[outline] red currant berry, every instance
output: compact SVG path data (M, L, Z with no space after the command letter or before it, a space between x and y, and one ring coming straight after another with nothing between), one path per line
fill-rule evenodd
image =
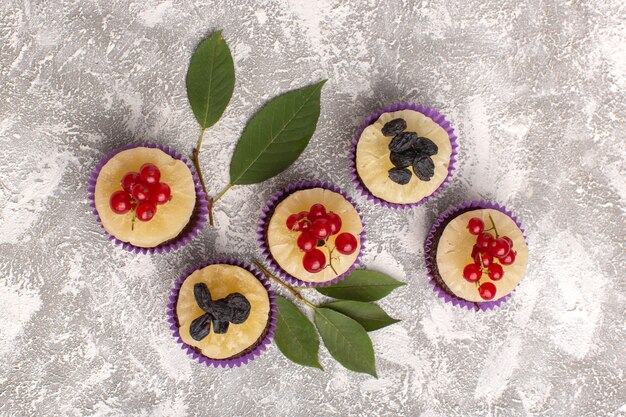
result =
M479 294L484 300L490 300L494 298L496 293L496 287L493 283L489 282L486 282L482 284L478 287Z
M308 231L311 229L311 225L313 225L306 219L299 222L299 230L302 232Z
M136 216L139 220L144 222L149 221L153 218L156 213L157 208L155 204L151 202L147 201L139 204L136 209Z
M149 188L146 184L140 183L133 185L132 192L132 196L135 201L140 202L144 202L149 200L150 194L150 190Z
M128 193L130 194L132 191L132 187L136 184L140 182L140 177L139 173L135 172L129 172L122 178L121 183L122 188Z
M474 261L475 264L479 265L481 264L480 257L481 250L479 246L476 244L475 244L472 249L471 256Z
M309 252L305 253L303 260L303 266L308 272L312 273L316 273L322 270L326 263L326 258L323 252L318 249L314 249Z
M478 281L481 277L482 276L482 272L480 266L475 264L469 264L464 267L463 274L463 276L466 280L470 282L474 282Z
M506 240L508 243L510 248L512 249L513 247L513 243L512 239L507 236L502 236L502 239Z
M493 237L490 233L486 232L481 233L483 234L478 235L476 242L478 246L482 249L488 249L490 243L493 239Z
M293 229L295 231L302 232L306 231L310 229L311 223L306 219L302 220L299 220L295 225Z
M331 235L331 224L324 218L319 218L313 222L311 226L311 230L314 236L319 239L323 240L327 238Z
M484 229L484 224L483 222L480 218L474 217L469 220L467 227L468 228L470 233L474 235L478 235L482 233Z
M139 172L141 181L147 184L155 184L159 182L161 174L160 171L156 165L149 163L145 163L147 164L142 165Z
M111 196L109 201L111 210L117 214L124 214L131 210L132 206L130 195L124 191L121 190L114 192Z
M299 215L297 214L292 214L287 218L286 223L286 225L289 230L294 230L294 228L296 225L299 219Z
M333 235L337 234L340 230L342 226L342 222L340 216L335 213L331 212L328 212L326 216L326 220L328 220L331 226L331 234Z
M158 184L153 184L149 186L150 192L150 201L156 204L161 205L166 203L170 200L171 196L171 190L169 186L165 183L156 183Z
M355 252L357 248L357 240L355 236L350 233L346 232L339 234L335 240L335 246L338 252L345 255L349 255Z
M516 256L516 252L511 250L507 255L499 259L500 263L503 265L510 265L514 263Z
M486 268L493 264L493 256L489 253L483 253L480 255L482 259L482 265Z
M295 217L292 218L296 220L294 224L290 229L294 231L301 231L308 230L308 226L309 222L306 219L308 212L304 211L303 211L296 214L290 215ZM289 223L287 224L289 227ZM289 217L288 220L289 221Z
M321 204L316 204L312 205L309 211L307 216L310 221L313 222L318 219L323 218L326 216L326 211L325 207Z
M300 249L305 252L309 252L315 248L317 244L317 240L311 233L305 232L299 236L297 240L297 244Z
M503 277L504 273L502 266L498 264L491 264L488 269L488 274L489 278L495 281L499 280Z
M501 238L493 239L489 244L489 253L495 257L500 258L504 257L509 253L510 249L509 245L507 241Z

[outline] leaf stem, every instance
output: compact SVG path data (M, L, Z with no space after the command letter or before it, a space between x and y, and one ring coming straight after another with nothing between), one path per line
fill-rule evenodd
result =
M233 187L234 184L231 183L225 188L214 198L213 197L213 202L215 202L221 198L229 189Z
M216 197L212 198L209 199L208 209L209 213L209 221L211 226L215 225L214 224L213 209L214 203L226 193L234 184L229 184L226 188L219 193Z
M209 222L212 227L214 225L212 209L213 202L212 198L207 191L205 183L203 177L199 162L199 156L206 128L203 128L198 139L197 146L194 148L192 153L193 161L197 174L203 190L206 196L208 201L209 215Z
M286 288L290 292L294 295L294 297L304 304L313 309L316 309L317 307L304 298L301 294L292 287L281 280L264 267L257 259L253 259L253 263L262 271L265 276L272 279L280 284Z
M201 184L204 191L208 198L210 198L205 185L199 162L199 156L206 128L202 128L197 144L196 148L193 149L193 162L195 167Z

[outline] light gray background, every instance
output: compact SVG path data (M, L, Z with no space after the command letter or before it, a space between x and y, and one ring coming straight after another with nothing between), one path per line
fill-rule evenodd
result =
M626 415L624 312L625 261L624 172L625 7L621 1L462 0L382 1L297 0L188 2L168 1L3 1L0 10L0 310L0 414L5 415L412 415L435 416L468 415ZM380 379L345 371L322 349L321 360L327 372L299 367L286 360L274 346L248 366L232 370L210 369L189 359L171 337L164 313L169 289L179 274L190 266L229 254L248 261L260 253L254 238L259 210L272 192L303 177L333 181L357 199L369 226L365 264L409 283L381 304L403 322L372 334ZM307 150L290 169L264 184L236 187L216 207L217 228L206 228L193 243L173 254L149 256L129 254L107 240L90 212L85 184L92 169L107 152L128 143L152 140L189 154L200 132L186 100L184 78L190 55L201 38L221 27L235 57L237 78L234 96L222 120L209 131L201 160L211 191L219 191L227 182L230 156L247 119L271 96L327 77L318 128ZM442 109L457 130L460 146L458 170L442 196L417 209L394 211L371 205L357 194L348 174L348 144L364 117L377 107L401 100L420 102ZM504 203L518 215L526 227L531 254L528 273L509 303L493 313L467 313L434 297L425 275L422 243L437 214L467 199L481 197Z

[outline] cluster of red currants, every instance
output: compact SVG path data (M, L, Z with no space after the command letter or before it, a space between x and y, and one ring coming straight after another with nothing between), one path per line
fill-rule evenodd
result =
M469 220L467 227L470 233L477 236L476 243L473 247L471 255L474 262L464 266L463 275L468 282L479 282L484 272L493 281L497 281L503 278L504 272L502 265L511 265L515 262L516 253L513 249L513 242L508 236L499 236L492 219L492 228L487 230L494 230L495 236L485 230L484 222L480 218L474 217ZM494 298L496 294L496 286L491 282L488 281L483 283L478 287L479 295L486 300L490 300Z
M112 211L118 214L124 214L135 209L135 217L141 221L148 221L152 219L156 213L158 205L166 204L171 198L171 192L170 188L166 183L160 182L161 173L157 166L151 163L147 163L141 166L139 172L130 172L124 175L121 181L122 190L116 191L112 194L109 201Z
M304 252L303 261L303 265L306 270L311 273L317 273L326 267L326 256L318 247L325 246L329 237L337 234L335 241L335 249L340 253L346 255L354 253L357 248L357 240L355 236L346 232L338 234L341 228L342 222L340 216L333 212L327 212L325 206L321 204L313 204L309 211L303 211L296 214L292 214L287 218L286 223L287 228L292 231L300 232L297 242L297 246ZM330 250L329 257L332 254L332 250Z

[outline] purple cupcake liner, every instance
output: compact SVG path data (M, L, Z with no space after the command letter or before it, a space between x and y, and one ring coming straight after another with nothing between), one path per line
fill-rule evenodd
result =
M251 361L261 354L271 342L276 328L277 318L277 307L274 293L271 288L269 281L260 274L256 269L241 261L233 259L223 259L210 262L189 270L176 281L169 297L169 302L167 306L167 313L168 321L174 337L184 351L194 359L209 366L220 367L238 367ZM262 336L262 340L248 352L228 359L215 359L209 358L201 354L198 349L185 343L180 336L178 322L176 314L176 304L182 284L191 274L198 270L214 264L226 264L241 267L253 274L263 285L266 290L267 290L270 302L270 310L268 324Z
M401 102L390 105L371 113L366 119L360 128L357 134L351 143L350 156L350 170L354 184L363 196L377 204L394 209L413 207L418 206L435 197L448 183L455 167L458 145L455 133L448 120L436 109L419 104L405 102ZM367 188L358 175L356 164L356 151L358 142L365 128L372 124L384 113L399 111L402 110L413 110L421 113L430 118L445 130L448 134L452 149L447 176L439 187L431 194L414 203L401 204L388 202L373 195Z
M431 263L431 252L437 249L433 247L436 231L450 219L470 209L493 209L501 212L510 217L517 225L520 229L525 240L526 238L522 226L518 219L502 205L484 200L479 201L469 201L448 210L439 217L432 227L425 243L425 254L427 273L430 278L429 282L433 287L433 291L446 302L450 303L461 308L467 308L468 310L483 311L492 310L496 307L498 307L511 297L511 293L495 301L481 302L472 302L464 300L449 293L438 284L434 276Z
M102 227L109 239L113 241L129 252L146 254L161 253L165 253L179 248L190 242L192 238L196 236L202 228L207 220L208 212L208 202L197 175L195 171L186 158L170 147L156 144L143 143L135 145L128 145L109 153L95 168L88 182L88 190L91 207L97 221ZM120 240L110 234L105 230L96 208L95 203L95 187L98 176L103 166L116 155L121 152L139 147L154 148L159 149L173 158L178 159L185 163L190 170L194 182L196 193L196 203L188 224L185 227L176 237L151 248L142 248Z
M315 180L303 180L289 185L283 190L277 192L272 196L263 209L259 221L257 233L259 242L263 256L273 271L281 278L295 285L308 287L311 286L328 286L340 281L359 265L361 260L366 240L365 224L361 212L350 197L338 187L332 184ZM267 241L267 229L275 208L281 201L294 192L314 188L323 188L341 194L348 202L354 206L360 218L363 228L359 236L360 242L360 249L356 259L347 271L326 282L309 282L303 281L292 276L282 269L272 256Z

